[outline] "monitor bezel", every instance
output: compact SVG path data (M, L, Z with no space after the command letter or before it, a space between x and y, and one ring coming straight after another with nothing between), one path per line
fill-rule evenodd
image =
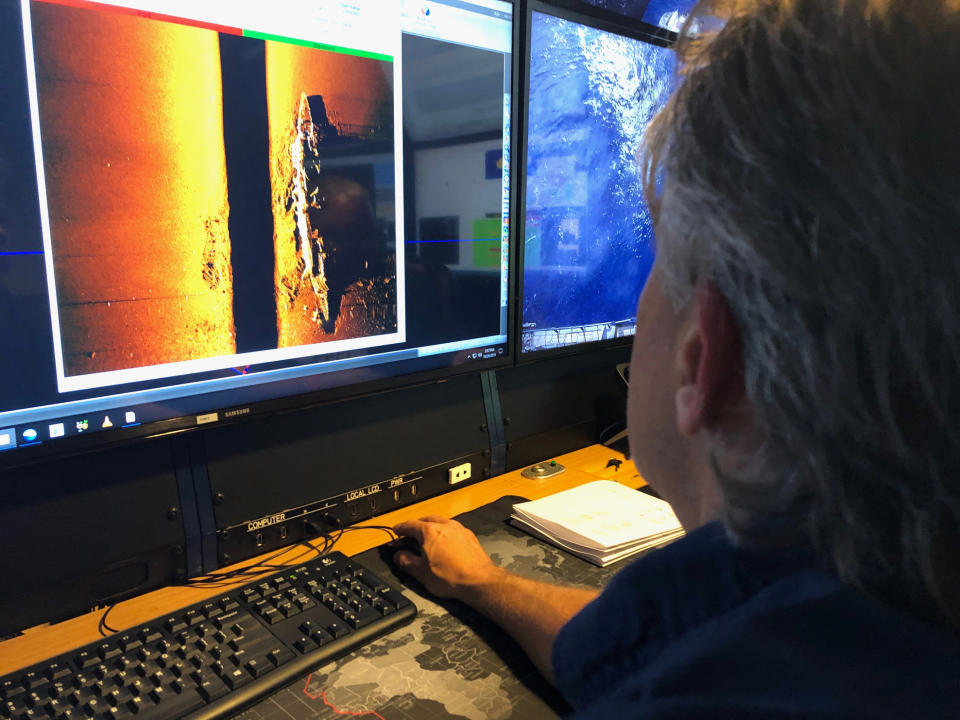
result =
M634 336L586 342L568 346L522 352L522 338L524 278L524 262L526 227L526 175L528 142L529 96L532 14L538 12L665 48L671 48L678 36L674 32L575 0L528 0L523 18L523 73L521 90L524 94L523 126L520 130L521 153L512 171L521 178L521 187L517 197L518 205L512 248L517 255L513 267L516 280L516 294L513 300L515 315L513 323L514 333L513 353L517 366L602 349L630 346Z
M518 170L516 164L521 140L518 131L521 106L518 102L522 65L522 0L499 0L512 6L512 46L510 70L510 111L509 174L510 190L508 224L508 274L506 325L506 338L503 356L452 364L454 352L443 354L450 357L451 364L427 369L416 369L387 377L344 384L312 391L295 393L276 398L213 408L209 411L218 413L220 419L208 424L197 424L197 412L125 428L121 427L62 438L55 441L17 447L0 452L0 470L52 462L84 454L100 452L168 437L260 420L268 416L308 410L360 398L387 394L395 390L432 384L456 377L504 369L514 365L516 321L516 224L515 220L519 202ZM402 362L419 362L419 357ZM462 137L468 140L473 136L468 133Z

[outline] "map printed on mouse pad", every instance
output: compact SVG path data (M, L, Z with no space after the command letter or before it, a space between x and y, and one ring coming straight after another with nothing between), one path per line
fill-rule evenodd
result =
M404 593L417 605L418 615L413 622L315 671L234 717L242 720L296 720L306 719L341 720L345 716L386 720L535 720L558 717L570 709L556 691L543 679L519 647L495 625L459 602L435 599L408 576L394 573L374 548L356 558L378 575L403 585ZM601 588L624 563L618 563L602 569L507 525L513 504L526 499L510 495L456 518L476 533L482 545L498 565L536 580Z

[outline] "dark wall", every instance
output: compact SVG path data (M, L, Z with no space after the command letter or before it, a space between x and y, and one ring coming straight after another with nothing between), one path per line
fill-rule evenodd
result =
M601 432L606 437L623 428L625 422L626 386L615 370L617 364L629 361L629 347L619 347L521 365L497 373L507 446L506 470L513 470L601 441Z
M35 624L80 614L97 605L175 582L184 572L184 534L170 441L159 440L2 473L2 506L0 510L0 541L3 547L0 592L0 635Z

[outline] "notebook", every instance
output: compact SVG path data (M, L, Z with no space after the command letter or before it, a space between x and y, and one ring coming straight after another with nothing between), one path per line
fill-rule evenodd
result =
M666 502L613 481L599 480L536 500L514 504L510 520L512 524L537 537L566 550L594 564L602 567L645 550L666 544L685 534L671 507Z

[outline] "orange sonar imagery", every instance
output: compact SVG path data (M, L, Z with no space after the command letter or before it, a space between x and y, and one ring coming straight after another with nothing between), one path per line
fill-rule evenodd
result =
M63 370L66 378L397 332L397 261L393 195L394 139L392 62L236 36L127 14L33 2L31 11L41 140Z
M227 184L223 141L219 58L216 33L118 15L38 3L33 6L33 29L43 156L65 374L74 375L235 353Z
M282 347L393 332L397 328L395 254L391 236L386 238L378 221L377 196L384 193L363 180L363 164L349 159L365 153L393 152L392 63L273 42L266 43L267 90L270 131L270 157L275 254L278 345Z

